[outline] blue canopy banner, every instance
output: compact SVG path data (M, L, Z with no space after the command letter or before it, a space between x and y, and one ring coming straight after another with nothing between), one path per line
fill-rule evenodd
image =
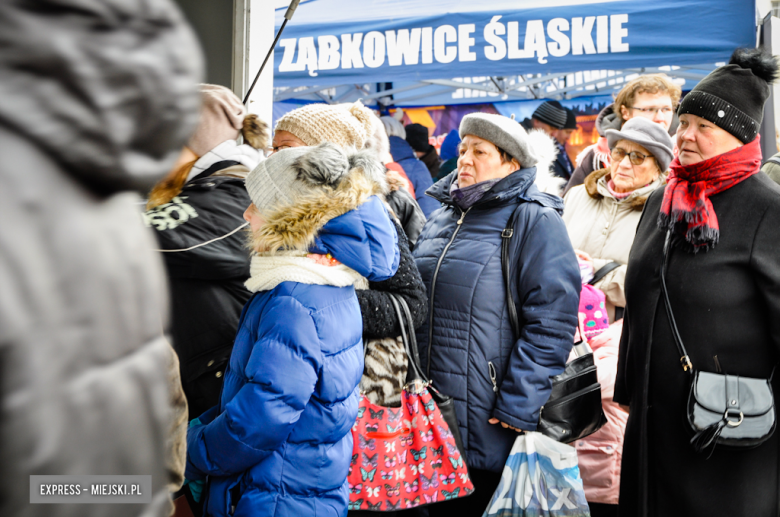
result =
M736 46L755 47L755 0L544 0L496 0L488 3L462 0L312 0L300 5L292 22L288 24L275 52L275 87L290 87L375 82L404 82L462 77L568 73L584 70L612 70L670 65L694 65L726 61ZM276 12L276 26L280 27L285 9Z

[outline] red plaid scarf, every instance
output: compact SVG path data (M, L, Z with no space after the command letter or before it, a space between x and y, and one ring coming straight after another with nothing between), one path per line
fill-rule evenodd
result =
M760 171L761 159L760 138L756 137L753 141L738 148L698 163L687 166L681 165L678 156L670 165L670 172L657 224L663 230L669 228L676 229L692 247L693 253L713 246L719 241L719 229L718 220L709 197L728 189Z

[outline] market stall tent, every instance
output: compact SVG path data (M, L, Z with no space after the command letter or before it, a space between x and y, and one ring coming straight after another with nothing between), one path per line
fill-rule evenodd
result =
M541 98L565 99L608 92L637 74L662 71L684 82L688 90L718 64L725 62L736 47L756 45L755 0L510 0L483 2L461 0L312 0L302 2L285 30L274 55L275 101L296 100L343 102L359 98L382 105L417 105L475 103L474 97L486 96L485 103ZM276 26L280 27L285 9L278 9Z

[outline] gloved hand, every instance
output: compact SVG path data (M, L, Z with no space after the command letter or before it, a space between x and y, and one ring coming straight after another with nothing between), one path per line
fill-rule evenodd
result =
M185 479L184 486L188 486L192 495L193 499L196 503L200 502L205 484L205 481L193 481Z
M200 502L205 484L205 480L193 480L185 479L183 486L188 486L192 495L193 499L196 503ZM188 426L189 428L197 426L202 424L199 418L195 418L190 421Z

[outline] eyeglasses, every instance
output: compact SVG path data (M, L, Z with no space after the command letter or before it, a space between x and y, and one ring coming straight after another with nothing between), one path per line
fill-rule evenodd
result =
M651 113L654 115L660 112L663 116L667 116L673 113L673 109L667 106L662 107L651 107L647 108L633 107L629 108L632 109L647 113Z
M623 148L615 147L611 152L611 156L613 161L617 163L621 162L626 155L628 155L630 162L634 165L640 165L648 158L654 159L654 156L646 155L637 151L633 151L628 154Z

